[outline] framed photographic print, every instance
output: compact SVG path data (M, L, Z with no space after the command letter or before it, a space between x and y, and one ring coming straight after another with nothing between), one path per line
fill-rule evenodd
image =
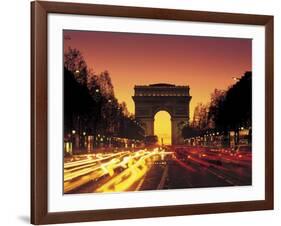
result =
M31 51L32 58L31 71L31 158L31 223L41 224L184 215L273 209L273 16L223 13L164 9L35 1L31 3L32 18Z

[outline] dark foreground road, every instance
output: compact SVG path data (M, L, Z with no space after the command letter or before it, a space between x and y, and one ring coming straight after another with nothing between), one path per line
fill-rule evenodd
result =
M64 168L64 193L71 193L113 192L129 191L167 189L193 188L206 187L229 186L236 186L251 185L251 166L252 160L251 151L234 151L223 149L210 149L195 147L183 147L177 148L172 148L164 150L157 148L151 150L127 151L120 151L116 153L81 155L65 159Z

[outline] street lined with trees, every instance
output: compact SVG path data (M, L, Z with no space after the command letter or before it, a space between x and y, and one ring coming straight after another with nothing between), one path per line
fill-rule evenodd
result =
M222 144L224 146L229 146L231 142L231 135L233 138L234 145L238 145L240 142L240 137L241 131L247 132L246 138L248 144L251 144L252 106L252 72L246 72L241 78L233 78L236 82L226 90L221 90L215 89L211 95L210 102L206 104L199 103L195 108L194 113L193 120L190 125L185 126L182 131L184 139L190 140L191 138L200 139L204 139L209 136L210 137L221 136Z
M125 102L119 103L114 94L114 87L111 81L109 72L105 70L99 74L94 73L92 69L88 68L86 61L80 51L76 49L69 48L64 54L64 128L65 152L82 153L93 151L93 147L97 148L105 146L119 145L124 146L128 145L128 142L133 142L135 145L144 138L144 132L141 126L128 111Z

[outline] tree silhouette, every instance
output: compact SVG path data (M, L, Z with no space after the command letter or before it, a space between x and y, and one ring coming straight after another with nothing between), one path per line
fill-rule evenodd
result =
M219 102L217 111L215 117L214 115L216 127L226 132L231 130L235 132L235 144L239 144L239 128L246 127L250 128L252 123L251 124L252 118L252 72L246 72L238 81L238 82L228 89L226 93L224 98Z
M205 105L201 103L199 103L195 108L193 117L192 126L192 127L203 130L203 129L207 128L208 124L208 114L209 108L208 104Z
M239 80L239 81L227 90L223 98L220 99L215 107L214 105L214 111L210 112L214 118L215 123L217 128L224 130L233 130L237 131L241 127L251 127L252 113L252 72L246 72Z
M213 128L217 126L218 127L220 119L219 116L219 112L222 107L222 103L223 103L225 97L226 91L217 89L216 88L212 94L211 93L211 98L208 115L208 119L209 127Z
M64 69L64 126L64 132L65 136L69 136L74 129L79 137L84 131L88 130L88 122L91 115L90 113L92 110L93 105L93 101L90 95L86 86L78 82L75 78L74 74L65 68ZM79 142L79 147L83 144Z
M67 51L64 52L64 66L68 71L72 72L78 82L84 85L88 84L87 83L87 77L88 73L87 66L86 62L83 56L79 50L77 49L69 47Z
M205 105L200 102L195 108L193 121L191 125L191 128L187 126L182 129L183 137L188 138L188 137L197 136L207 131L219 131L223 133L228 138L230 130L235 132L235 144L239 144L239 131L242 127L247 128L251 131L252 117L252 72L245 72L245 74L233 85L226 90L226 91L215 89L211 96L210 104Z
M75 130L79 136L86 133L93 136L95 145L98 145L98 137L104 136L134 139L140 140L144 138L144 131L141 126L128 111L125 102L119 103L114 94L114 87L111 80L110 74L108 71L104 71L99 74L94 73L92 70L87 68L87 65L81 52L76 49L69 48L64 55L64 109L64 128L65 136L68 136L72 130Z

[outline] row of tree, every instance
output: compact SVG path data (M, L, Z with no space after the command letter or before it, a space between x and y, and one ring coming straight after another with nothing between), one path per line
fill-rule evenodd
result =
M128 111L125 102L119 103L114 94L114 89L109 72L107 71L97 74L88 68L87 64L81 52L77 49L68 48L64 54L64 129L65 137L69 136L74 131L80 135L85 134L89 134L94 137L94 141L102 135L110 137L116 137L143 140L144 132L140 125Z
M244 128L248 128L251 132L252 116L252 72L247 72L240 78L234 78L237 82L226 90L221 90L215 89L211 95L210 102L206 104L199 103L195 108L194 113L193 120L190 126L184 128L182 132L184 137L187 138L203 134L207 131L218 131L228 136L230 131L235 131L235 141L239 142L239 129Z

